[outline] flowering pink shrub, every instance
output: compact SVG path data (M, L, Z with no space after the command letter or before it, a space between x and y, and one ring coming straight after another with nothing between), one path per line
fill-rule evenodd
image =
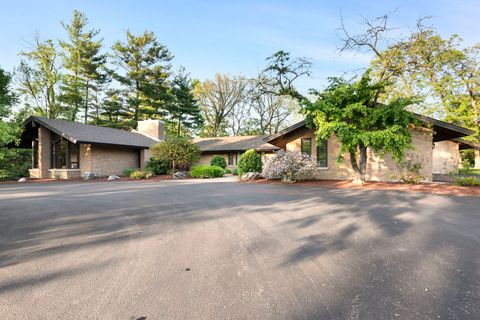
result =
M315 172L317 168L317 163L312 157L305 153L286 151L280 150L271 158L266 162L263 168L262 175L265 178L269 180L277 179L281 179L286 182L292 183L298 180L307 178Z

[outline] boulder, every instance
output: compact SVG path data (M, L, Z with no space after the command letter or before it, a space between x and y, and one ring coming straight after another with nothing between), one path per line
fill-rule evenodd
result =
M110 181L116 180L120 179L120 177L116 175L110 175L107 180Z
M95 174L94 174L90 172L86 172L85 174L84 172L83 179L86 180L92 180L96 178Z
M176 179L185 179L187 175L187 172L183 171L177 171L179 172L175 172L174 177Z
M242 174L242 175L240 179L243 181L248 181L255 180L260 178L260 173L256 172L249 172Z
M18 182L21 183L27 182L27 178L23 177L19 179Z

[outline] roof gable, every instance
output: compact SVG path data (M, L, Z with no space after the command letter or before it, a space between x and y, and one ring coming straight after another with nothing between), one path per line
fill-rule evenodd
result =
M272 151L277 150L280 148L268 143L263 139L268 136L260 135L257 136L237 136L225 137L203 138L197 138L193 139L193 143L197 145L202 152L211 152L234 151L243 151L247 150L252 149L259 151Z
M65 138L73 143L87 143L109 145L121 146L137 148L148 148L159 141L157 141L140 133L123 130L80 123L57 119L52 119L43 117L31 116L24 122L24 126L29 124L34 125L38 124Z

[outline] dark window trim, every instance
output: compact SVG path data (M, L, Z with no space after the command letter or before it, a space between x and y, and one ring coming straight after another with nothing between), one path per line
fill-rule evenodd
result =
M328 140L320 140L322 141L317 141L316 150L317 165L321 168L328 168ZM323 147L324 145L325 151L325 158L324 160L325 162L323 166L320 162L319 155L319 151L321 147Z
M234 153L228 153L227 156L227 165L234 165Z
M301 138L301 152L303 153L307 153L308 155L312 155L312 138ZM308 152L304 152L304 141L308 141L310 145L310 150Z

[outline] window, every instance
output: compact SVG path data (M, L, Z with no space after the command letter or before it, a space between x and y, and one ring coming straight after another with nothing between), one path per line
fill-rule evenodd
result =
M234 165L234 155L233 153L229 153L228 156L228 165Z
M317 163L319 167L327 168L328 166L328 141L326 140L320 140L322 141L317 141Z
M79 169L79 145L76 145L70 142L56 134L52 133L51 148L51 169Z
M38 154L39 150L38 145L38 139L36 138L34 138L32 142L32 168L38 168Z
M311 138L302 138L301 141L301 152L306 154L311 155Z

